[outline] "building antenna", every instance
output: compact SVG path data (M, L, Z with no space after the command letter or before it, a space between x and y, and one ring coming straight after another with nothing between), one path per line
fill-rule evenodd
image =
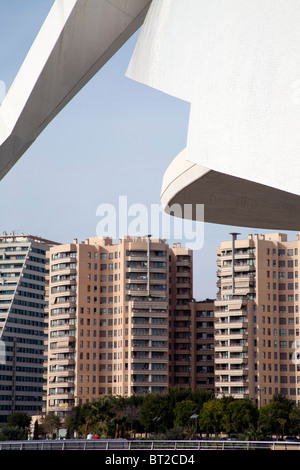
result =
M229 234L233 235L232 236L232 296L235 292L235 272L234 268L235 260L235 240L236 240L238 235L241 233L233 232Z

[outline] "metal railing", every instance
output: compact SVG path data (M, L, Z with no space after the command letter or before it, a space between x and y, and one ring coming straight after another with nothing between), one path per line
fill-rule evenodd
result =
M300 442L278 441L246 441L214 440L197 440L193 441L181 440L137 440L109 439L95 439L91 440L79 439L61 439L57 440L39 440L17 441L0 441L0 450L60 450L118 450L135 451L142 450L155 451L159 450L170 451L178 451L221 450L300 450Z

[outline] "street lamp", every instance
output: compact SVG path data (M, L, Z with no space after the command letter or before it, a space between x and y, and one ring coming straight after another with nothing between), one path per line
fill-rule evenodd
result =
M195 413L193 414L192 414L190 418L192 421L194 433L195 436L197 433L197 420L199 416L200 415Z
M153 421L155 425L155 434L156 436L157 428L157 423L160 421L161 417L157 416L153 418Z

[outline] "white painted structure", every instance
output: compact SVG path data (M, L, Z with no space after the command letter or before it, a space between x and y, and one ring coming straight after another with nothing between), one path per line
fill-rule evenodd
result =
M0 108L0 179L2 179L48 124L142 24L151 0L56 0Z
M184 158L189 162L185 169L188 173L182 174L183 156L178 157L166 172L162 190L162 202L166 206L175 202L197 202L205 204L205 220L212 222L268 228L280 228L298 230L300 226L300 161L300 2L296 0L153 0L142 29L134 54L127 72L129 77L191 103L187 145Z
M177 204L182 208L177 212L186 215L190 211L184 211L184 204L193 205L192 220L202 221L202 212L196 210L196 204L204 204L204 221L214 223L244 227L253 227L262 229L287 230L293 230L298 231L300 227L300 199L298 195L278 190L269 186L256 183L246 179L239 178L209 169L200 165L191 162L186 159L186 150L183 150L172 162L165 173L163 180L161 194L161 202L165 211L172 214L171 207Z
M279 229L300 230L300 168L299 164L300 140L300 0L128 0L56 0L20 71L0 108L0 180L5 175L47 125L101 67L143 23L143 28L127 73L129 77L191 103L191 110L187 146L166 171L162 189L162 201L167 211L169 204L191 202L205 204L205 220L211 222Z

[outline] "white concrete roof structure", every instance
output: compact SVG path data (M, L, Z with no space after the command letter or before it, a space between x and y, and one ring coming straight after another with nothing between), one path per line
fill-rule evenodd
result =
M167 171L162 190L162 200L165 207L175 201L205 203L205 220L211 222L250 226L260 228L276 228L300 230L300 167L299 163L300 149L300 2L296 0L175 0L153 0L142 29L127 75L136 80L191 103L191 109L185 158L189 163L182 174L182 154Z
M49 123L78 92L142 24L151 0L56 0L0 108L0 178L1 180Z
M204 221L214 223L244 227L252 227L279 230L299 230L300 224L300 199L298 195L279 190L270 186L259 184L246 179L239 178L209 169L186 160L186 150L183 150L173 161L165 173L163 180L161 194L161 202L164 210L172 215L172 206L178 204L181 209L177 211L178 216L191 214L191 220L203 221L203 212L204 214ZM196 211L197 204L204 204L204 211ZM185 205L193 206L193 211L184 210Z
M127 73L129 77L191 103L191 110L187 146L165 173L162 190L162 202L166 209L175 202L205 204L204 213L205 221L261 228L300 230L300 92L300 0L158 0L60 0L56 0L45 22L0 109L0 180L5 175L54 117L143 23L143 28Z

